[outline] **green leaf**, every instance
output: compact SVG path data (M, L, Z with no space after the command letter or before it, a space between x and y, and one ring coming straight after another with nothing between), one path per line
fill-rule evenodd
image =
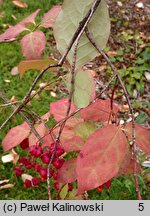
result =
M79 25L79 24L86 14L92 5L94 1L92 0L64 0L63 7L62 5L62 10L57 17L54 29L54 35L57 43L57 47L62 55L65 51L70 41ZM96 11L90 21L88 25L88 30L92 33L94 40L98 43L102 50L103 49L104 49L106 45L110 32L110 22L107 4L106 4L105 0L102 0ZM78 46L77 63L77 67L82 66L93 59L94 58L98 55L98 53L93 46L89 41L87 37L84 32L81 38ZM68 60L71 65L73 58L73 52L74 48L73 46L68 56Z
M76 70L75 83L73 98L73 102L76 107L81 108L88 106L91 100L92 101L95 97L95 83L92 75L90 71L85 71L81 69L77 71ZM70 92L70 86L71 74L68 74L67 81L67 87L69 90Z
M83 122L78 124L74 129L74 132L75 130L77 136L81 137L85 142L91 134L97 129L96 125L92 122L88 121L90 122Z
M67 184L61 189L60 193L60 196L61 200L64 200L67 195L68 191L68 184Z

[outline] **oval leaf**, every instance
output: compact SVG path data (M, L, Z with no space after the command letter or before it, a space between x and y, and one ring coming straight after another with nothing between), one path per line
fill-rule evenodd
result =
M77 161L77 168L76 170L77 174L78 188L78 192L79 194L87 190L90 190L95 188L103 184L115 176L118 172L121 164L124 158L126 150L126 138L120 127L118 127L113 125L109 125L99 129L89 137L80 153L79 154ZM86 181L85 179L86 176Z
M26 59L28 60L33 59L37 59L41 58L41 55L45 47L46 43L46 38L43 32L39 30L35 30L37 31L31 32L31 33L24 36L21 41L21 46L22 52Z
M87 120L96 121L107 121L109 119L112 112L111 111L111 101L109 100L102 100L100 99L98 100L94 103L88 107L82 110L81 111L80 113L82 118L87 121ZM119 110L118 105L117 105L113 103L113 114L116 115Z
M150 154L150 132L149 130L144 128L136 123L135 125L136 139L136 143L139 148L145 152L145 153ZM132 123L128 123L125 128L127 134L130 140L132 139Z
M93 0L71 0L73 1L64 0L64 2L61 10L56 20L56 22L54 28L54 35L57 43L57 47L62 55L65 51L69 43L80 23L82 19L83 19L93 3ZM92 33L94 40L98 43L101 48L101 49L105 48L109 35L110 31L110 23L108 9L107 5L105 1L106 0L102 0L95 13L89 23L88 26L89 31ZM81 66L85 64L94 58L98 55L98 53L90 42L85 34L83 34L80 40L78 48L77 63L77 67ZM73 52L74 48L73 47L68 56L68 60L71 65L73 58Z
M42 26L46 28L53 28L57 17L62 8L60 5L56 5L54 6L46 13L45 14L43 18L42 17L41 26Z
M6 151L18 145L25 139L29 136L30 130L29 125L28 127L27 123L24 123L11 129L10 130L4 138L2 142L3 150Z

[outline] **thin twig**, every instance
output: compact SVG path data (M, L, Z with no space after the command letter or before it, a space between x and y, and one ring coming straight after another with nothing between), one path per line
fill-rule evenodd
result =
M76 61L77 49L79 41L81 37L85 30L85 29L93 15L99 5L101 1L102 0L95 0L93 4L86 15L83 19L79 24L79 26L72 38L66 50L66 51L62 57L58 64L59 64L61 67L64 62L69 52L73 45L74 45L74 56L73 60L72 69L71 88L69 96L67 112L66 113L66 117L68 117L71 107L72 98L74 91L75 70L76 66ZM48 167L47 171L48 171L47 177L48 191L48 195L49 199L51 199L50 188L50 170L51 164L53 159L52 159L49 164ZM55 147L53 148L56 149L57 145L59 142L60 137L66 122L67 121L64 121L60 128L58 135L55 142ZM54 157L55 151L55 149L52 155L52 157Z
M25 121L26 121L29 126L31 130L37 138L39 140L41 140L41 138L39 134L32 123L31 122L24 114L21 110L19 114ZM1 91L0 92L0 96L6 103L10 104L10 101L5 97ZM16 107L14 104L11 104L11 106L15 111Z
M111 68L114 74L117 78L124 92L124 94L126 98L129 108L132 120L132 143L133 147L134 161L134 175L136 190L139 201L140 200L142 199L141 196L139 188L139 184L137 170L137 151L136 142L135 125L134 113L128 94L126 88L114 65L112 64L110 60L107 56L100 48L97 43L93 40L93 38L91 34L88 30L88 28L86 28L85 32L89 40L95 48L104 58Z
M5 107L10 106L21 103L21 101L13 101L15 102L11 102L4 104L0 105L0 109L1 108Z
M64 54L58 63L59 64L51 64L46 67L46 68L41 71L35 79L31 87L25 96L23 100L23 103L13 111L13 112L0 127L0 130L7 124L9 120L25 106L28 100L29 99L32 92L36 85L39 80L48 69L55 67L61 67L64 63L69 52L76 40L82 30L85 26L85 24L89 18L89 17L91 18L96 10L101 1L102 0L95 0L92 6L89 10L86 15L79 24L79 25L72 38L69 43L68 47L67 47L65 52Z

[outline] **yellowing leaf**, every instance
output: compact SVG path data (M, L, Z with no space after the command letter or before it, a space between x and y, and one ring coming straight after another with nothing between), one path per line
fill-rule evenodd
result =
M61 190L60 192L60 196L61 200L64 200L68 192L68 184L66 184Z
M50 64L54 64L57 62L51 59L37 59L35 60L29 60L21 61L18 66L18 69L20 74L20 78L22 78L25 72L31 69L42 70L47 66ZM53 68L52 68L47 71L53 71Z
M65 51L70 41L79 25L79 24L86 14L90 8L94 1L92 0L64 0L62 7L62 9L59 14L56 20L56 22L54 28L54 35L57 43L57 47L62 55ZM105 48L109 35L110 31L110 23L107 4L106 4L105 0L102 0L96 11L93 16L88 25L88 30L92 33L94 40L98 43L101 48L101 49ZM77 67L81 66L85 64L90 61L98 55L98 53L93 46L89 41L87 37L84 32L81 38L79 43L77 55ZM71 65L73 58L73 54L74 46L70 52L69 51L68 60Z

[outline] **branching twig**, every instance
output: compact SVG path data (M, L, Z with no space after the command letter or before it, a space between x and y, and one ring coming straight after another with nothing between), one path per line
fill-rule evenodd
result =
M93 38L91 34L88 30L88 28L86 28L86 34L89 40L95 48L104 58L111 68L114 74L117 78L124 92L129 108L132 120L132 142L134 158L134 173L135 183L137 195L139 200L141 200L141 196L139 188L138 176L137 171L137 151L136 142L135 125L134 113L128 94L126 88L124 84L115 67L111 62L109 58L107 56L100 48L97 43L93 40Z
M40 142L41 142L41 138L39 134L32 123L31 122L24 114L21 110L20 113L19 113L22 118L26 121L29 126L31 130ZM11 106L15 111L16 107L13 103L12 105L9 100L5 97L1 91L0 92L0 98L2 98L6 103L11 105Z
M79 35L84 27L85 27L85 24L89 18L91 18L96 10L101 1L102 0L95 0L93 4L89 10L86 15L81 22L80 22L78 27L69 43L68 47L67 47L65 52L64 54L58 63L59 64L51 64L46 67L46 68L41 71L35 79L31 87L25 96L23 100L23 102L20 106L16 108L12 114L8 117L4 123L0 126L0 130L7 124L9 120L25 106L29 99L32 92L36 85L39 80L48 69L57 67L61 67L64 63L69 52L76 40Z

